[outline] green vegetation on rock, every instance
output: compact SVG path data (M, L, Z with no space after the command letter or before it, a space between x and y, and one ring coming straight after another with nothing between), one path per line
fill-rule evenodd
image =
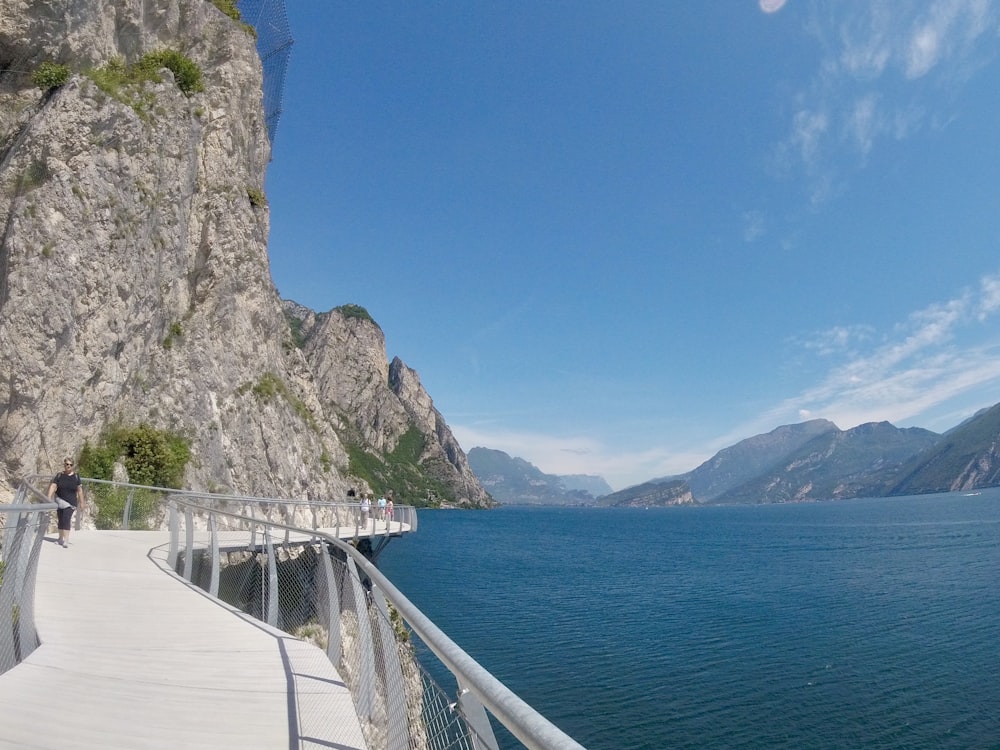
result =
M267 203L266 195L262 189L257 187L247 186L246 191L251 206L255 207L266 207Z
M274 373L269 371L264 373L258 380L256 384L244 383L237 389L237 394L251 393L262 402L267 403L279 398L287 402L301 419L314 431L319 432L319 426L315 417L303 400L295 395L288 387L286 383Z
M68 66L49 61L40 64L32 76L32 83L39 88L45 91L64 85L69 80L71 72Z
M171 70L178 89L188 97L197 92L204 91L201 69L191 59L176 50L163 49L145 54L135 65L127 65L122 57L111 58L103 67L88 69L85 73L106 95L133 108L140 116L147 117L155 101L153 93L146 89L144 84L161 82L160 70L164 68Z
M164 68L168 69L172 72L176 84L181 92L189 97L193 94L204 90L201 69L189 58L178 51L167 48L148 53L142 57L136 67L138 73L143 79L159 81L159 71Z
M417 506L432 507L440 505L441 501L452 496L446 485L431 476L425 468L418 463L424 449L426 437L412 425L400 439L392 452L379 456L367 450L355 441L345 440L349 458L349 473L365 481L379 494L393 492L396 502Z
M166 431L155 429L144 423L134 427L118 425L106 428L101 434L96 444L84 443L79 462L81 475L97 479L112 480L115 463L121 463L126 469L130 483L165 488L179 488L183 480L185 468L191 457L190 442L182 436ZM99 529L113 529L121 526L123 512L130 497L132 501L130 528L143 527L159 503L158 493L144 490L95 485L90 488L89 498L96 506L95 523Z
M229 17L240 24L245 31L256 39L257 35L257 31L253 26L242 21L242 17L235 0L211 0L212 4Z
M128 472L130 483L169 488L180 488L185 468L191 457L189 440L180 435L168 431L158 430L144 423L133 427L118 425L106 428L101 434L96 444L85 442L79 461L81 474L98 479L112 480L115 462L120 462Z
M163 348L168 350L172 348L175 342L183 336L183 329L180 323L175 321L169 327L168 332L162 343Z
M377 324L365 308L356 304L346 304L333 309L347 318L352 318L364 320L371 322L377 326Z

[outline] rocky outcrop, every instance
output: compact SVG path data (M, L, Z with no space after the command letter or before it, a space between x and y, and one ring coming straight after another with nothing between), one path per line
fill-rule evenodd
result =
M359 444L376 453L391 447L396 421L411 419L409 411L386 387L389 377L381 335L337 321L321 352L306 352L298 347L271 279L267 253L268 211L263 189L270 148L262 110L261 66L252 35L206 0L5 0L0 9L0 348L0 480L10 484L26 474L51 472L62 454L73 454L110 424L146 423L186 435L194 453L184 481L192 488L257 495L340 499L359 479L349 475L349 455L340 433L346 425L366 425ZM167 48L179 51L201 69L204 91L182 93L169 70L160 70L159 81L110 86L93 73L117 59L130 66L147 53ZM47 92L32 84L31 73L46 60L66 65L72 74L64 85ZM348 389L343 372L368 371L384 388Z
M419 448L412 457L422 476L402 480L405 493L430 492L462 505L489 506L492 500L470 469L466 456L420 381L417 373L398 358L388 362L383 332L362 307L350 304L319 315L294 302L285 301L285 311L300 332L302 349L314 373L322 404L328 413L335 416L346 441L354 447L381 456L393 454L412 429L419 435Z
M600 499L599 504L615 507L659 507L683 505L695 505L695 499L688 484L682 480L667 481L646 483L604 496Z

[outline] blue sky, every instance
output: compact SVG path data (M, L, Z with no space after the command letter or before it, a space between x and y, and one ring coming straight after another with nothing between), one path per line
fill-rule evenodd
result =
M388 352L414 368L465 450L482 445L522 457L546 472L600 474L615 488L692 469L723 447L781 425L823 416L844 429L877 420L944 431L1000 397L1000 3L951 0L838 2L730 0L709 3L443 0L431 3L286 0L294 44L266 189L271 209L270 258L280 294L322 312L347 302L364 305L385 331Z

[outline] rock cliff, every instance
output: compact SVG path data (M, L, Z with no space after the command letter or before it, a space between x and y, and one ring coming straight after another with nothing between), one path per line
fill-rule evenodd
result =
M271 153L262 110L261 65L249 30L204 0L5 0L0 6L0 348L0 480L7 485L26 474L51 472L62 454L75 454L109 425L146 423L187 436L193 452L184 482L192 488L259 495L341 499L350 485L366 485L366 477L351 474L354 455L391 453L412 425L423 437L419 460L434 465L444 499L487 505L490 499L467 470L465 458L412 372L401 363L389 367L377 325L358 325L335 314L320 316L306 348L293 334L270 275L267 251L268 220L263 178ZM201 88L186 86L175 68L149 69L149 54L168 49L198 70ZM64 65L68 79L51 88L40 88L36 74L43 62Z

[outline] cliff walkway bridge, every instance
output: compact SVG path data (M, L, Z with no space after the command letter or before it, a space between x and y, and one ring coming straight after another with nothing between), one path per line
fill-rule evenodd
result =
M388 540L417 530L417 515L412 508L396 506L393 519L362 518L359 505L222 496L85 479L87 502L82 530L73 531L68 549L54 543L55 505L46 499L47 477L22 481L11 504L0 506L0 748L334 748L338 750L498 749L493 723L501 723L524 748L582 750L581 746L528 706L449 639L378 571L373 561ZM442 688L424 668L430 658L454 686Z

